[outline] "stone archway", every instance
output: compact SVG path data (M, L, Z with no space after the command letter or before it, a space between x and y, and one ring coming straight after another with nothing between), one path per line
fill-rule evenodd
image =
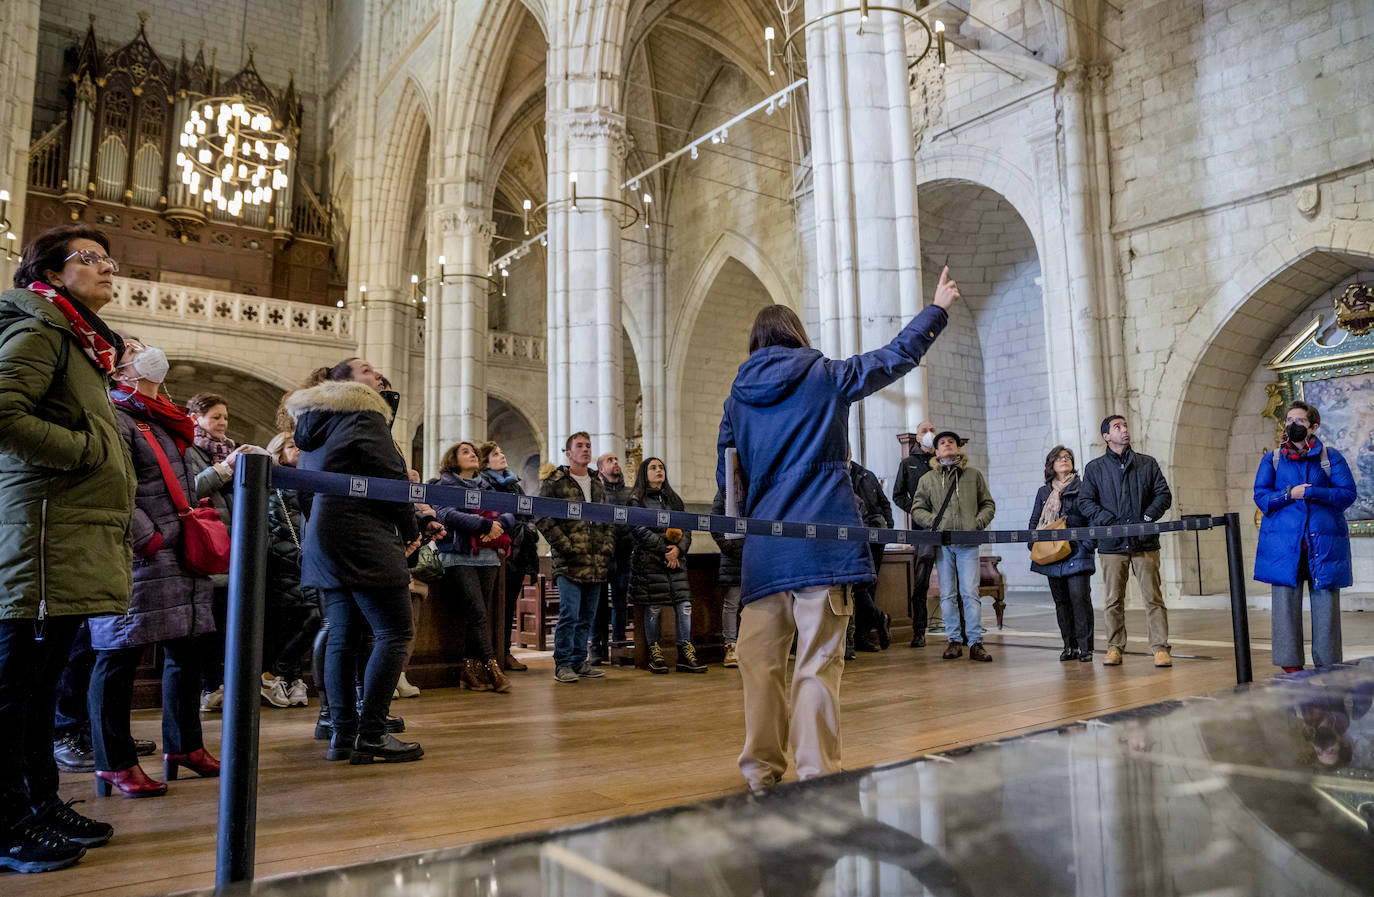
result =
M285 393L281 388L241 370L202 360L174 359L164 386L166 391L178 405L182 405L196 393L214 393L224 397L230 414L229 437L241 444L252 444L265 447L277 432L275 420L278 407Z
M927 358L927 415L940 429L950 428L971 439L966 449L970 462L984 471L997 505L994 528L1009 529L1025 527L1037 488L1043 480L1043 459L1055 442L1048 359L1041 261L1031 229L1008 198L985 185L959 180L926 182L919 187L920 244L926 295L932 295L942 266L948 264L958 281L963 301L954 309L951 322ZM1011 563L1003 567L1010 587L1044 588L1043 578L1030 573L1026 564ZM894 462L875 471L890 485L898 448L888 448Z
M528 494L537 494L539 487L539 469L542 458L542 441L533 424L518 408L502 399L488 394L487 404L488 438L500 444L507 457L509 466L521 478L523 487Z

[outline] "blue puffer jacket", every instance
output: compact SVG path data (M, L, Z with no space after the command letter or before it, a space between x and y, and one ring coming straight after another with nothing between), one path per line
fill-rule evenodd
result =
M1096 541L1085 540L1070 543L1072 551L1065 559L1049 564L1031 563L1031 571L1050 577L1063 577L1080 573L1095 573ZM1078 528L1090 526L1089 522L1077 503L1082 480L1076 477L1065 487L1061 497L1061 516L1065 517L1067 528ZM1051 484L1045 484L1038 490L1027 529L1036 528L1052 488Z
M1320 464L1321 442L1316 438L1305 457L1295 462L1281 455L1276 472L1270 452L1260 462L1254 482L1254 501L1264 515L1259 533L1254 578L1259 582L1296 588L1301 544L1305 539L1313 585L1317 589L1337 589L1351 586L1353 582L1350 539L1343 512L1356 500L1356 486L1347 462L1336 449L1328 447L1327 452L1331 470L1329 477ZM1285 496L1289 487L1309 483L1305 499L1290 499Z
M735 447L746 476L747 496L741 512L750 517L855 526L864 525L846 467L849 405L879 390L913 369L948 322L945 311L932 305L915 317L888 346L841 361L827 359L819 350L773 346L755 351L740 367L725 404L718 440L717 484L724 487L726 448ZM745 604L778 592L875 581L869 545L862 541L811 540L776 537L745 539L741 575L741 601Z

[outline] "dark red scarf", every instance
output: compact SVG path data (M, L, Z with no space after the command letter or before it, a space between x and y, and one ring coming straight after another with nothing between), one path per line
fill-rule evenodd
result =
M29 286L30 290L48 299L67 319L85 353L98 368L108 376L112 374L117 364L118 350L90 326L69 300L53 287L40 281L33 281Z
M111 391L111 399L115 404L140 416L147 417L169 431L180 455L194 442L194 423L188 414L161 395L150 397L122 385Z
M1300 450L1290 442L1286 440L1282 443L1281 448L1284 457L1291 461L1300 461L1308 455L1316 444L1316 440L1314 438L1306 447Z

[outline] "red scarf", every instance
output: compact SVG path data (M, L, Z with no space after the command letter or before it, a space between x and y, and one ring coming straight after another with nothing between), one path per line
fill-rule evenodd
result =
M172 437L180 455L194 442L194 423L188 414L161 395L150 397L126 387L118 387L111 392L111 400L117 405L142 416L147 417L167 430Z
M1315 444L1315 440L1311 440L1305 448L1299 449L1290 442L1286 440L1281 444L1281 449L1285 458L1292 461L1299 461L1307 456Z
M89 325L67 298L51 286L40 281L33 281L29 286L30 290L48 299L67 319L85 353L98 368L108 376L112 374L117 364L117 350Z

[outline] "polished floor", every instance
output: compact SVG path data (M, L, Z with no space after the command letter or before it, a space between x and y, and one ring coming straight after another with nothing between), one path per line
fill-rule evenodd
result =
M364 863L738 795L743 785L734 766L742 731L738 674L715 666L707 676L663 676L614 669L605 680L556 685L547 658L535 656L509 696L436 690L394 705L428 753L422 762L394 767L352 767L322 762L321 746L308 738L314 711L264 709L257 870L262 878ZM1070 738L1040 734L1015 756L999 747L840 780L813 794L832 794L809 810L740 801L660 817L660 847L681 861L657 860L658 878L624 853L643 854L639 841L584 842L590 831L534 841L512 854L464 854L438 893L468 893L465 882L482 880L482 894L591 893L590 878L569 866L587 858L631 878L596 893L653 894L805 893L815 875L828 893L917 893L907 871L882 859L910 853L910 836L934 846L943 862L977 856L978 874L997 870L1002 858L1043 865L1044 893L1131 893L1114 871L1155 849L1142 832L1112 827L1087 809L1097 802L1112 812L1147 801L1135 779L1162 766L1146 753L1112 755L1110 775L1092 753L1129 745L1138 722L1090 726ZM1140 643L1122 668L1058 662L1052 610L1012 595L1005 630L986 639L997 662L940 661L938 648L908 649L904 639L882 654L864 654L846 669L843 693L846 767L854 769L997 741L1166 701L1226 693L1234 678L1226 613L1176 610L1170 618L1177 659L1173 669L1155 670ZM213 880L216 782L176 781L167 797L143 801L92 798L86 776L64 776L63 796L88 798L78 809L116 825L116 839L69 870L38 876L0 878L4 895L141 895L207 887ZM818 825L841 833L858 815L898 826L869 832L876 857L827 861L820 869L789 861L798 881L742 870L751 861L707 846L744 837L727 826L703 842L670 820L726 820L757 811L790 820L776 835L780 850ZM430 893L406 869L437 869L429 862L391 869L385 886L362 869L319 882L331 894ZM1345 613L1347 657L1374 655L1374 614ZM1267 675L1267 615L1252 614L1256 671ZM140 711L134 727L141 737L159 737L156 716ZM1064 879L1064 866L1102 869L1099 878ZM480 855L485 868L506 870L496 881L463 864ZM942 783L938 792L913 791L911 786L934 774ZM1151 893L1193 893L1207 890L1166 885ZM1222 823L1193 814L1193 831ZM1215 770L1194 781L1204 799ZM209 741L218 739L218 718L206 719ZM1136 611L1127 622L1143 636L1143 615ZM1179 736L1145 735L1168 748ZM1074 820L1071 832L1051 823L1065 816ZM978 878L973 893L992 892Z

